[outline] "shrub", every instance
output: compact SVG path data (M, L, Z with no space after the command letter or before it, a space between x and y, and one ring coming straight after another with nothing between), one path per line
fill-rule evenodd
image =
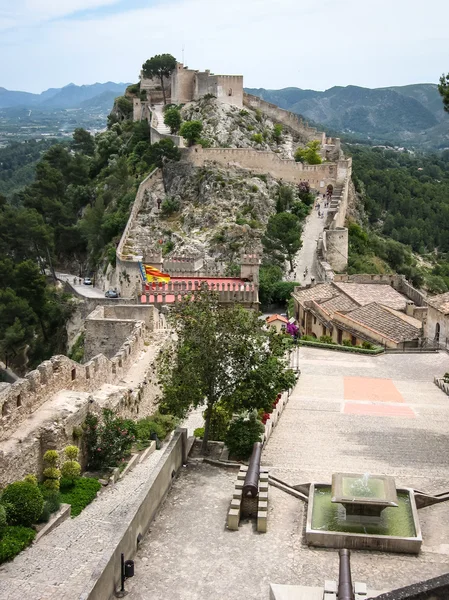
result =
M1 538L1 533L4 528L6 527L7 523L7 521L6 510L4 506L0 504L0 536Z
M179 134L183 137L188 141L189 146L193 145L200 139L203 128L202 122L194 120L190 121L185 121L182 125L180 129Z
M64 453L67 459L63 464L61 470L62 476L67 479L73 481L79 477L81 472L81 465L76 460L78 456L79 452L78 446L69 445L64 449Z
M264 431L264 427L258 418L257 412L254 411L247 416L242 415L238 417L230 424L226 434L225 441L231 455L239 459L247 459L251 453L255 442L261 441L261 436Z
M152 420L164 429L165 433L164 437L165 437L178 426L179 420L178 418L170 414L162 414L158 411L152 416Z
M27 527L37 522L42 512L44 501L42 494L38 487L31 483L24 481L18 481L7 486L3 492L1 499L2 504L6 506L7 520L11 525L22 525Z
M319 342L326 344L334 345L335 343L332 338L333 337L326 335L324 335L319 338Z
M38 485L38 481L36 476L32 474L29 474L24 477L24 481L32 484L37 486Z
M262 113L260 109L256 109L255 113L256 113L255 117L258 122L262 122Z
M0 563L1 563L11 560L32 542L36 535L36 531L30 528L21 526L14 527L6 527L3 532L0 542Z
M245 117L249 115L249 112L247 110L243 109L239 111L239 115L243 117Z
M164 124L168 126L170 129L171 134L176 134L179 130L181 126L182 120L181 113L179 109L175 107L168 108L164 112Z
M151 440L151 434L155 433L160 440L164 439L166 435L165 432L165 428L154 420L151 420L151 416L138 421L136 424L137 435L137 439L144 442Z
M201 138L196 142L204 148L208 148L212 147L212 143L209 139L205 138Z
M258 134L254 134L251 138L252 141L258 144L263 144L263 137L261 133L256 133Z
M342 345L348 347L352 347L353 345L351 341L346 339L342 341ZM320 340L321 342L321 339Z
M161 211L164 217L165 216L170 216L180 210L180 203L178 199L168 197L162 202L161 207Z
M43 486L50 490L59 491L59 481L61 474L60 470L58 469L59 457L59 453L55 450L48 450L44 455L43 459L45 465L47 465L43 472L44 479Z
M97 479L82 477L75 481L75 483L71 485L67 480L63 480L63 490L61 494L61 501L71 505L71 516L74 517L80 514L81 512L88 504L94 500L101 486Z
M79 451L78 447L73 445L70 445L65 448L64 449L63 451L65 455L68 460L76 461L78 457L79 453Z
M204 427L199 427L201 428L196 428L194 431L194 437L200 438L202 439L204 435Z
M224 441L226 436L227 431L232 417L232 412L228 409L218 403L214 406L210 423L209 439L216 441ZM205 411L202 416L206 417Z
M98 469L117 465L125 455L129 454L132 445L135 440L136 429L135 424L131 421L116 417L110 409L103 410L103 423L99 424L99 419L94 415L89 414L86 418L85 425L85 437L89 468Z
M313 336L309 335L305 335L301 337L301 338L302 341L306 341L317 342L317 339Z
M275 124L274 127L272 137L273 135L273 140L278 144L282 142L282 136L283 128L282 124Z
M60 507L61 503L61 499L59 491L58 492L52 491L48 491L44 490L43 494L45 503L44 508L46 505L51 513L56 512Z
M370 350L374 348L373 344L369 343L371 342L364 341L362 344L362 348Z

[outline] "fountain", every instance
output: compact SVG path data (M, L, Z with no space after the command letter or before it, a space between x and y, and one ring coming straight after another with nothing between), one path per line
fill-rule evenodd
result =
M309 545L322 547L364 549L372 549L396 552L419 553L422 540L413 490L408 488L396 488L393 477L386 476L337 473L332 476L332 485L312 483L310 487L306 531L306 540Z

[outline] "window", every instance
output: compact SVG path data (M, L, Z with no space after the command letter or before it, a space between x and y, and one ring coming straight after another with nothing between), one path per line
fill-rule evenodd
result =
M327 335L327 329L323 324L322 329L322 335L325 336Z
M232 88L229 88L228 92L228 96L232 96L233 95L233 91Z
M90 371L89 367L86 367L85 373L86 379L90 379Z
M18 394L17 398L16 399L16 405L17 407L21 407L22 405L22 401L21 394Z
M342 341L343 331L340 329L338 329L337 332L337 338L338 344L342 345Z
M438 323L436 323L435 332L435 341L438 342L439 342L440 336L440 324Z
M71 379L72 381L76 379L76 368L73 368L71 372Z
M357 340L355 336L352 335L351 338L351 343L354 347L357 343Z
M6 416L8 413L7 405L6 402L2 405L2 417Z
M316 325L317 320L315 316L314 319L314 325Z

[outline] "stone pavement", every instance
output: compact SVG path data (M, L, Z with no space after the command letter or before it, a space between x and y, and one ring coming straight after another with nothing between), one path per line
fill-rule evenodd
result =
M263 453L262 462L271 466L277 476L291 484L319 481L329 482L334 471L365 472L394 475L398 485L407 485L431 492L449 490L449 438L448 434L449 398L432 383L433 374L445 373L449 361L446 354L362 356L301 347L297 352L302 374L286 408ZM323 585L325 579L336 579L338 572L338 551L307 548L303 539L305 522L304 503L270 486L268 533L257 534L253 523L245 523L235 532L226 530L225 521L236 472L190 462L174 485L136 556L136 576L127 583L130 600L225 600L261 600L269 598L269 583L316 586ZM352 553L351 562L354 581L365 581L371 589L390 590L449 571L449 505L442 504L419 510L419 516L424 540L420 556L358 551ZM355 414L344 409L348 405L379 407L377 415L369 413ZM390 414L390 407L408 408L413 415Z
M296 265L295 272L295 280L303 285L310 284L312 275L317 280L317 259L316 255L317 241L324 228L326 218L319 218L317 209L314 207L311 213L306 220L302 235L302 240L303 244L295 258ZM323 205L323 199L321 195L315 202L320 202L321 208ZM308 268L308 273L305 279L303 275L306 267ZM326 215L327 209L320 208L321 212L324 211Z

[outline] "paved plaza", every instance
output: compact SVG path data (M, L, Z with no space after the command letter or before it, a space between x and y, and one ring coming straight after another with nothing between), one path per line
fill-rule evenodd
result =
M313 481L330 482L332 473L338 471L393 475L397 483L430 492L449 490L449 398L433 384L433 377L448 370L449 357L445 354L363 356L302 347L297 353L302 374L286 408L264 451L262 461L280 478L293 485ZM181 472L136 556L136 576L127 583L130 600L200 600L269 599L269 583L317 586L338 575L338 551L308 548L304 542L304 503L270 486L268 532L259 535L251 522L244 523L236 532L226 530L225 521L236 472L192 462ZM371 589L389 590L447 572L449 568L449 505L443 504L419 510L424 542L419 556L356 551L352 554L353 580L366 582Z

